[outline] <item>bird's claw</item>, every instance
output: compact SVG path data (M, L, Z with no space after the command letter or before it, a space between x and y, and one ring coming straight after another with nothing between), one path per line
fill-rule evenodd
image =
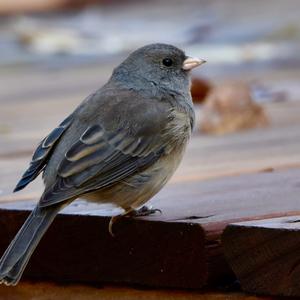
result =
M119 215L111 217L109 224L109 228L108 229L111 236L113 237L115 236L112 229L113 225L116 221L124 216L125 217L135 217L148 216L154 214L158 212L162 215L162 211L159 209L155 209L151 207L146 206L142 206L142 207L136 210L132 210L122 215Z
M162 211L159 209L157 209L150 207L144 205L140 208L136 210L134 210L128 213L126 216L134 217L147 216L154 214L158 212L161 214L162 214Z

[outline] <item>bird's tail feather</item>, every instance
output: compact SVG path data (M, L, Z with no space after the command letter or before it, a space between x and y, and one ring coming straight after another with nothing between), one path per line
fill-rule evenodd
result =
M7 285L16 285L19 281L26 266L33 252L44 234L54 219L61 207L59 206L44 208L37 207L32 212L23 225L3 255L0 261L0 282L4 283Z

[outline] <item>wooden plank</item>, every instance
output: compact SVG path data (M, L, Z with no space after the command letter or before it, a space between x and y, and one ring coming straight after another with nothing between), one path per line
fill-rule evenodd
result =
M274 299L271 297L257 297L237 292L224 292L208 291L204 292L194 291L172 290L152 289L142 289L126 287L107 286L101 287L81 285L58 285L51 283L33 283L25 282L13 287L0 286L0 299L27 300L47 300L51 299L62 300L70 299L75 300L93 300L97 299L106 300L118 299L125 300L196 300L269 300Z
M243 220L262 219L269 217L300 214L300 187L299 183L300 169L229 177L199 182L195 181L188 182L182 181L168 187L151 202L156 207L162 209L163 213L143 218L133 219L123 219L114 226L116 236L112 239L107 230L109 218L103 217L108 211L103 211L99 206L81 201L74 202L59 215L42 241L33 257L25 274L27 277L45 280L95 282L122 282L159 287L201 288L205 285L218 284L225 279L232 279L232 273L225 260L220 245L220 235L227 224ZM17 203L9 202L0 204L0 252L4 250L22 223L34 203L27 201Z
M227 260L234 271L244 290L252 293L285 296L293 296L300 297L300 215L296 216L244 222L228 225L222 236L223 246Z
M0 201L7 199L8 194L11 200L20 198L19 194L15 197L10 194L15 184L27 166L34 148L43 137L67 115L92 91L103 84L109 76L112 68L117 62L110 61L103 63L59 70L45 68L30 68L7 69L0 71L0 77L2 84L0 92ZM267 113L270 117L272 126L266 129L250 131L220 137L206 136L195 134L192 139L183 162L170 183L174 183L184 180L196 180L248 173L271 169L295 167L300 166L300 101L284 101L286 102L268 103L264 105ZM23 193L22 198L39 197L42 189L40 180ZM196 108L199 113L199 107Z
M278 169L294 167L300 166L300 126L296 125L291 125L278 128L274 127L235 134L228 136L217 137L197 135L193 136L183 161L175 175L171 180L170 184L175 184L181 181L197 181L205 179L233 175ZM27 166L34 147L38 142L40 138L46 134L46 129L42 133L36 129L31 131L15 129L14 133L0 139L0 201L7 199L14 187L15 184ZM43 189L41 180L38 180L23 192L22 195L25 199L34 194L37 199ZM44 121L36 121L36 124L42 124L41 129L50 117L46 116ZM20 125L22 127L26 121L23 115L23 120ZM13 200L15 196L19 199L19 195L9 196ZM52 128L57 121L52 120ZM30 126L39 127L33 124ZM28 136L32 134L31 138Z
M85 215L73 213L69 215L59 215L34 254L23 277L38 280L51 280L65 282L102 282L138 284L159 287L198 288L206 282L207 273L203 269L204 263L203 243L204 239L201 227L178 223L177 224L153 222L125 220L117 224L114 228L116 235L115 239L107 231L109 218L93 216L93 212ZM1 209L1 236L0 248L2 252L23 222L28 213L24 211L9 211ZM190 240L195 242L194 247L191 248ZM15 209L21 209L20 205ZM85 208L89 211L89 205Z

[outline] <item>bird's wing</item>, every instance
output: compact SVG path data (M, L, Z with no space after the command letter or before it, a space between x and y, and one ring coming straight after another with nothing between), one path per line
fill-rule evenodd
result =
M72 115L70 115L57 127L46 137L41 141L34 153L29 167L25 172L13 191L16 192L22 189L28 185L32 181L41 173L46 165L48 160L55 148L58 142L61 138L66 130L71 124L73 119Z
M130 136L127 129L122 128L112 131L108 131L98 123L87 128L77 141L66 151L65 156L58 167L56 180L53 185L46 189L40 200L40 206L47 206L67 200L80 195L107 187L116 183L129 176L130 176L152 164L159 159L164 152L164 146L156 142L157 136L153 135Z

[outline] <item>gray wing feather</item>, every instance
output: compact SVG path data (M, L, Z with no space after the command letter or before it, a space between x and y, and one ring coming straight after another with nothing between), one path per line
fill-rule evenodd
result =
M48 160L58 141L59 141L63 134L72 122L72 115L67 118L56 128L45 138L41 141L34 153L29 167L23 175L21 179L15 187L14 192L18 191L24 188L40 174L43 170L48 161Z
M96 190L112 185L121 180L141 170L154 163L163 153L164 149L157 143L153 143L153 137L138 137L134 138L128 134L125 130L120 129L115 132L107 132L101 125L93 125L87 129L76 143L71 146L69 150L65 153L65 157L58 166L57 177L55 183L45 191L40 200L40 206L47 206Z

